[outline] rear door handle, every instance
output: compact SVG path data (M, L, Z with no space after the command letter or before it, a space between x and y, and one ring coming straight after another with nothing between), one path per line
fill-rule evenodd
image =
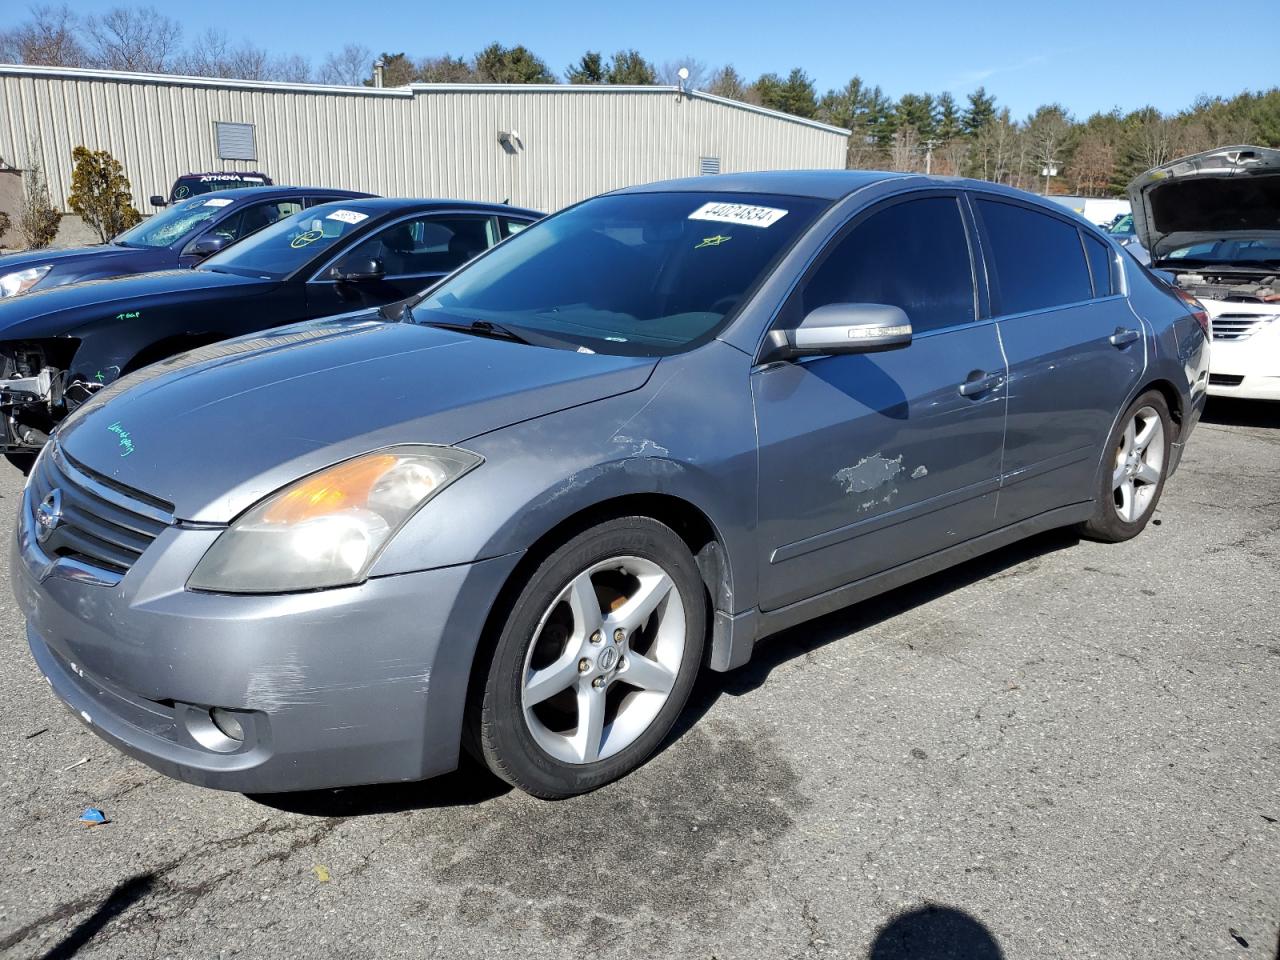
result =
M989 391L999 385L1002 378L998 375L978 371L973 374L963 383L959 385L959 393L966 397L974 397Z
M1109 337L1109 341L1113 346L1122 347L1139 340L1140 335L1139 331L1127 328L1117 328L1113 334Z

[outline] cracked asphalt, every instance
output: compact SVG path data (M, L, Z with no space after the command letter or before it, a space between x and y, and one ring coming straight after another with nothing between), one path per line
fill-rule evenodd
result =
M588 797L549 805L506 790L475 768L422 784L254 799L170 782L107 748L57 704L32 663L8 590L0 610L0 729L3 746L0 817L0 955L7 957L474 957L854 958L1276 958L1280 897L1280 407L1213 403L1147 532L1131 543L1106 547L1054 532L772 639L742 671L705 679L673 740L645 769ZM7 466L0 476L0 517L8 529L21 481ZM105 809L109 824L87 829L76 818L89 805Z

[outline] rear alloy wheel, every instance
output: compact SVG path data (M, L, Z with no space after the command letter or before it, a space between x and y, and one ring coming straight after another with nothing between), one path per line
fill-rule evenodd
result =
M529 793L546 798L564 797L592 790L638 767L658 747L686 702L701 660L706 620L705 589L688 548L672 530L649 518L634 517L613 521L588 530L551 555L530 578L501 635L480 705L478 740L485 761L495 773Z
M1168 407L1162 395L1154 390L1137 398L1118 423L1108 444L1094 516L1083 525L1082 532L1092 538L1108 542L1119 542L1136 536L1150 520L1163 489L1173 430Z

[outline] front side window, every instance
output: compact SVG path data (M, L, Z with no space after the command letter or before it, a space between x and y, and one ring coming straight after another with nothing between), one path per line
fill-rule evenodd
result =
M277 221L298 213L303 209L302 203L296 200L280 200L250 206L217 225L212 232L232 242L273 224Z
M425 216L398 222L364 240L343 257L344 261L361 262L376 260L381 264L385 275L391 277L449 273L491 247L498 240L492 218L485 216L454 215L450 216Z
M515 330L539 331L559 341L601 353L654 356L678 353L711 339L793 243L828 205L828 201L792 196L703 192L614 194L592 199L532 225L436 288L412 310L416 322L457 324L484 321Z
M333 248L346 238L368 226L371 215L348 203L334 202L309 208L299 214L280 220L209 258L198 268L280 280L310 263L317 255Z
M212 197L208 198L197 198L176 204L118 235L113 242L121 245L133 247L158 248L171 246L203 227L224 213L226 207L235 202L227 198Z
M928 197L894 204L870 215L839 240L801 290L799 311L793 311L786 321L794 324L818 307L834 303L876 303L900 307L909 317L915 334L975 320L974 286L971 258L964 225L956 197Z
M984 226L985 250L996 308L999 313L1012 314L1046 309L1088 300L1093 296L1089 271L1077 227L1073 224L1024 207L1000 201L980 198L975 203Z

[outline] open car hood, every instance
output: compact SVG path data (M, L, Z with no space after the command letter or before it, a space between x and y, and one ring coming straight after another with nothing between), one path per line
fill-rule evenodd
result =
M1137 238L1157 262L1179 247L1210 241L1237 239L1267 239L1280 243L1280 150L1238 144L1191 155L1154 168L1135 178L1128 187Z

